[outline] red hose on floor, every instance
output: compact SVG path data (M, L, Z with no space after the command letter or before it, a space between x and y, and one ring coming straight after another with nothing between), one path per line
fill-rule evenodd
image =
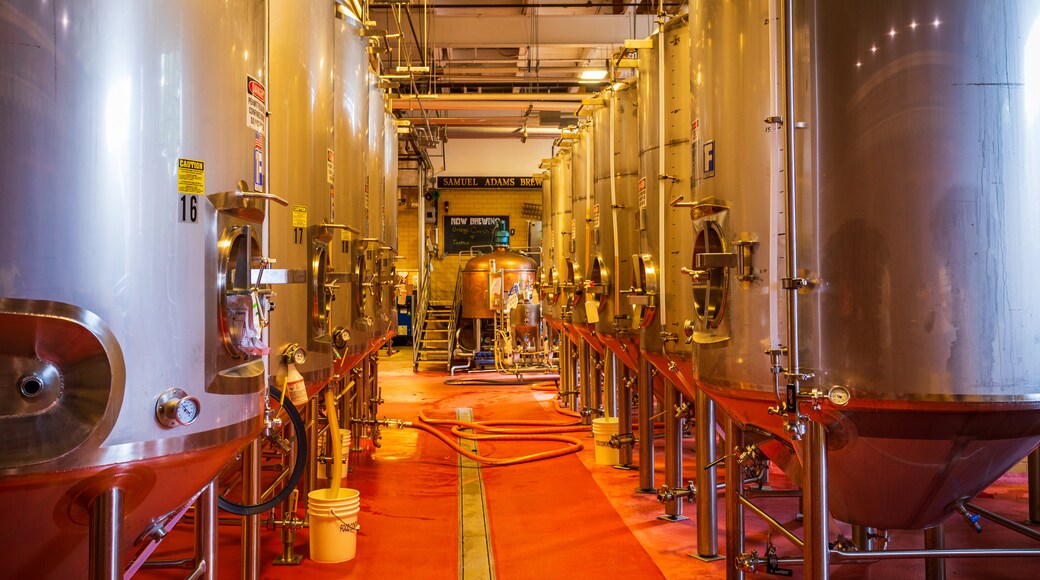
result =
M551 433L586 431L587 427L577 425L573 422L562 422L527 420L501 420L470 422L451 419L431 419L420 412L419 422L408 426L422 430L433 435L451 447L458 453L474 461L491 466L501 466L521 464L557 457L581 451L584 447L583 441L575 438ZM450 426L453 435L460 438L472 440L509 441L547 441L567 443L567 447L518 457L497 459L478 455L462 447L434 426ZM470 429L488 432L493 434L464 433L461 429ZM522 427L494 427L490 425L522 425Z

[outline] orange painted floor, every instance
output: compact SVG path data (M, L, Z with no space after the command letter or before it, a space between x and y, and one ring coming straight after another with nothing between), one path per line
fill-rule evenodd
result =
M725 578L723 561L704 563L689 556L697 551L693 505L684 506L690 520L672 523L656 519L663 509L654 496L634 493L639 474L595 464L591 434L578 433L588 444L579 454L530 464L482 469L497 578L505 580L591 577L601 579L674 579ZM458 578L458 456L440 441L416 430L385 429L379 448L353 456L348 484L362 492L357 558L344 564L317 564L307 560L307 530L299 532L295 548L306 557L299 567L278 567L270 564L280 551L278 531L264 531L260 578L420 578L427 580ZM382 416L413 421L421 409L434 417L453 418L456 408L472 408L476 419L563 419L552 408L552 394L520 386L445 386L446 373L433 371L412 373L409 350L381 360ZM947 574L949 578L1021 579L1040 577L1040 559L948 560ZM946 522L947 547L1037 547L1033 542L987 522L984 533L978 536L957 517ZM1008 474L988 490L976 503L1019 522L1027 517L1025 474ZM924 577L923 561L905 561L831 567L833 578L899 579ZM238 525L222 526L219 578L239 578ZM481 454L506 457L548 449L559 444L479 442ZM191 535L190 524L174 531L153 558L186 558ZM769 512L798 531L797 499L775 499L761 503ZM764 552L767 528L748 515L748 548ZM893 532L891 549L920 548L923 544L921 532ZM184 570L144 570L138 578L183 578ZM686 440L686 477L693 478L693 440ZM784 475L774 469L769 480L774 487L790 487ZM797 556L795 549L778 538L780 555ZM720 530L725 522L724 505L719 499ZM661 481L663 462L659 457L657 483ZM794 577L802 577L801 570L792 566Z

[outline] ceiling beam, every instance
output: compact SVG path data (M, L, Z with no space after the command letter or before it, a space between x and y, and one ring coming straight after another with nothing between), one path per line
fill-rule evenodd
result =
M437 46L480 47L507 47L546 46L573 47L619 45L632 36L634 18L636 34L646 36L655 26L653 16L644 14L596 15L540 15L534 16L512 15L508 16L490 15L433 15L430 19L430 42Z

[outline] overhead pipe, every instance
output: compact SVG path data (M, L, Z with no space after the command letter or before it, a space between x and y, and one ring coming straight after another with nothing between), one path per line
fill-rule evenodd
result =
M613 2L609 4L594 4L590 2L573 2L555 3L547 2L531 3L518 2L509 4L498 4L484 3L474 4L468 3L446 4L429 4L428 8L433 9L468 8L518 8L522 9L533 8L584 8L645 7L650 8L654 7L643 2ZM658 6L679 8L684 2L660 2Z

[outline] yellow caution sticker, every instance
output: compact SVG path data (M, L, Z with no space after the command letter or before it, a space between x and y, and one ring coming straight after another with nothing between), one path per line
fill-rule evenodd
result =
M340 232L340 237L341 241L350 242L351 240L351 233L350 231L345 229L341 229Z
M177 182L179 194L194 195L203 195L205 190L205 165L203 161L199 160L187 159L182 158L178 160Z
M308 226L307 211L307 206L303 205L292 205L292 227L297 228L304 228Z

